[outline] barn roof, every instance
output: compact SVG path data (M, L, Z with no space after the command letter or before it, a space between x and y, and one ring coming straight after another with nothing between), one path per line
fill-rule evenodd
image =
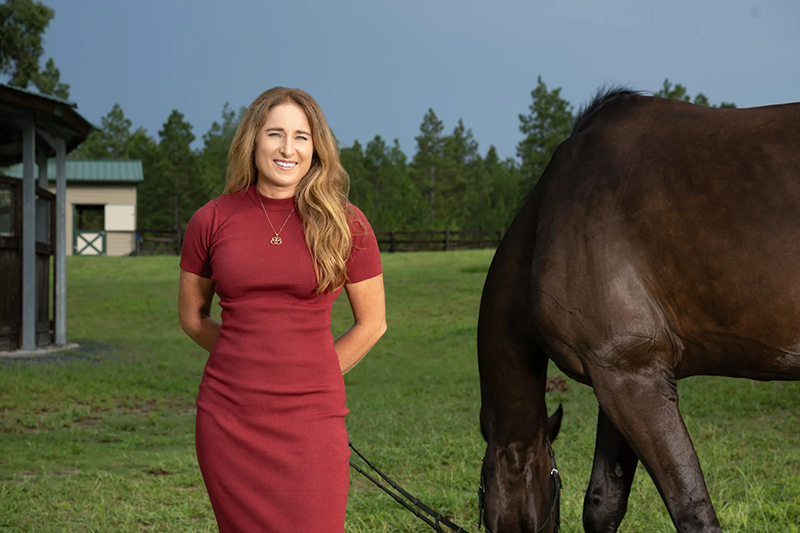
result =
M93 182L138 183L144 180L141 160L101 159L66 159L66 176L67 182ZM56 169L56 159L50 158L47 164L47 173L49 181L55 181ZM9 177L22 178L22 164L11 166L5 173Z
M77 105L73 102L53 96L43 95L30 90L13 87L0 83L0 166L14 164L22 161L22 122L28 117L35 117L38 140L36 144L37 152L50 156L55 154L55 148L47 141L47 137L65 139L67 153L84 141L95 127L77 113Z

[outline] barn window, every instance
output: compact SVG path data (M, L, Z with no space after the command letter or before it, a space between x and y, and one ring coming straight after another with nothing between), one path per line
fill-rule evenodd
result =
M104 214L104 205L76 205L76 229L79 231L105 231Z

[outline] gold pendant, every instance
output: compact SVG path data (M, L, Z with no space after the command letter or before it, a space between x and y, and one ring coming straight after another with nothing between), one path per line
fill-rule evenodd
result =
M281 245L282 243L282 239L277 235L276 235L270 239L270 244L275 245Z

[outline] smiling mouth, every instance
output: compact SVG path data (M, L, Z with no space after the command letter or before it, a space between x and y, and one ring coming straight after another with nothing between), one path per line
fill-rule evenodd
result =
M297 164L296 162L278 161L276 160L275 162L277 166L278 166L283 169L290 169L294 168Z

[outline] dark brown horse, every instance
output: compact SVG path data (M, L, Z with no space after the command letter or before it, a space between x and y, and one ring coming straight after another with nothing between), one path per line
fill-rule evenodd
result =
M548 447L560 427L560 411L548 421L545 392L548 359L572 378L593 388L600 406L593 469L584 504L584 530L591 532L615 532L625 513L635 471L640 460L654 480L678 532L721 531L698 460L678 407L676 380L693 375L733 376L761 380L800 380L800 103L748 109L716 109L619 90L602 91L579 115L571 137L560 146L498 248L486 280L480 309L478 347L482 399L481 428L488 445L484 460L485 524L492 533L554 532L557 520L547 520L554 491Z

